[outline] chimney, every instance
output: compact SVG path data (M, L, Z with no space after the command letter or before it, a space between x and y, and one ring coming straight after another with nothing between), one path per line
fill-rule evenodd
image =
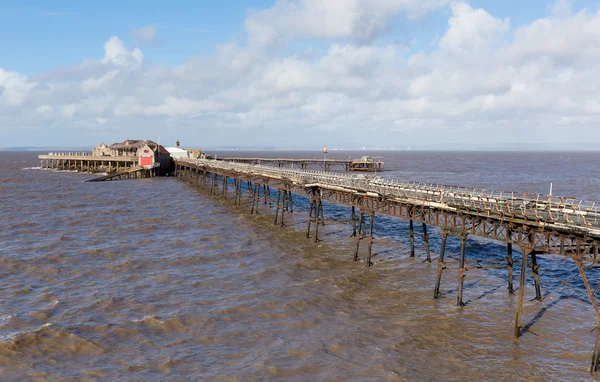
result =
M180 148L180 142L178 139L176 142L176 147L179 148Z

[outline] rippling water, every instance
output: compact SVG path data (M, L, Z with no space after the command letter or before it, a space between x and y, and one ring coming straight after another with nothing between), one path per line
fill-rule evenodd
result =
M417 259L408 259L407 223L390 217L376 217L375 267L353 262L349 209L325 203L326 224L319 245L305 238L308 201L297 196L294 214L287 214L288 228L272 226L273 212L261 204L261 215L248 215L250 205L236 206L172 178L129 180L99 183L83 183L93 175L39 170L35 152L0 152L0 204L3 218L0 222L0 380L60 379L123 380L442 380L586 380L595 337L595 317L572 260L553 256L540 256L543 302L528 301L535 296L531 279L527 284L524 322L533 324L518 341L513 338L516 297L506 294L506 269L469 269L465 285L465 308L455 307L457 271L445 271L442 283L443 299L432 301L436 265L423 263L424 253L417 237ZM547 193L552 181L554 193L600 201L598 153L445 153L399 152L383 154L387 168L386 177L495 189ZM477 260L502 260L506 250L503 245L471 237L466 250L471 265ZM309 152L251 153L255 156L319 156ZM430 240L434 255L439 250L439 230L433 229ZM456 262L459 241L449 240L448 255ZM362 153L336 152L329 157L356 157ZM594 286L600 279L589 271ZM218 155L244 155L249 153L222 153Z

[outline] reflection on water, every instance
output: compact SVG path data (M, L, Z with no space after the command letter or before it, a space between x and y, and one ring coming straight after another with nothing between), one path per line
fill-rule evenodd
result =
M325 203L327 222L319 245L304 237L308 202L296 196L294 214L286 214L288 229L272 225L273 212L261 204L261 215L249 215L250 201L238 208L175 179L145 179L100 183L83 183L90 175L35 170L36 153L0 152L0 204L4 216L0 223L1 286L0 313L0 372L3 380L49 379L148 380L382 380L586 380L594 341L595 317L571 260L554 256L540 256L544 302L525 301L525 322L534 322L521 340L512 338L516 298L507 294L505 268L477 269L476 260L502 260L506 250L503 245L472 237L468 240L467 255L471 263L465 285L465 308L456 308L457 269L446 270L442 283L443 300L431 300L436 267L423 262L424 254L417 235L418 258L408 259L407 223L393 218L378 216L375 223L375 267L353 262L348 208ZM388 177L515 191L546 192L552 181L555 193L599 201L597 153L434 153L404 152L384 154ZM454 269L460 242L452 238L447 249ZM431 230L432 254L439 250L439 230ZM285 156L319 156L315 153L285 152ZM528 280L526 297L534 298L532 282ZM361 153L339 153L339 157L357 156ZM593 285L600 280L591 273Z

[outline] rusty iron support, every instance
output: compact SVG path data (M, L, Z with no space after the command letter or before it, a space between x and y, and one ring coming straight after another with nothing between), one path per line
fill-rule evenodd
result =
M514 266L513 255L512 242L509 241L507 244L507 254L506 258L507 262L508 280L508 291L510 295L514 294L513 279L513 264Z
M352 235L349 237L356 237L357 235L357 218L355 208L355 206L352 206L351 218L353 231Z
M537 263L537 256L535 252L535 251L531 253L531 267L534 280L535 291L536 293L536 298L534 298L538 301L542 301L542 297L540 284L539 279L539 271L540 267Z
M266 185L261 186L263 187L264 205L268 205L268 197L270 197L270 190L268 190L268 186ZM269 206L270 208L270 205Z
M373 264L371 260L372 256L373 235L374 221L375 213L371 211L370 214L369 229L369 233L368 252L366 266L367 268L372 266Z
M440 251L440 255L438 259L438 265L436 281L433 298L438 299L440 292L440 288L442 273L446 266L445 265L444 260L446 244L448 232L444 230L442 232L442 241Z
M463 299L463 288L464 280L466 276L465 273L468 270L465 266L465 250L466 244L467 234L463 232L460 236L461 243L460 254L460 263L458 273L458 289L457 302L457 306L464 306Z
M212 194L214 194L216 188L217 178L218 175L213 173L212 176L211 193Z
M259 207L260 197L260 185L259 185L255 183L253 187L252 204L251 214L259 214L258 207Z
M582 263L583 258L580 247L578 242L577 255L573 258L578 268L583 282L585 286L591 303L595 311L597 322L596 330L597 332L595 345L593 354L592 359L590 371L593 373L599 372L600 356L600 310L596 301L594 292L591 288Z
M308 227L306 231L306 238L309 239L310 239L310 224L312 221L313 212L315 209L315 203L314 198L311 198L310 201L310 210L308 213Z
M422 224L423 234L423 240L426 252L426 261L429 263L431 263L430 249L429 242L429 237L427 231L427 227L426 223L423 222Z
M522 258L520 280L518 295L517 309L515 321L514 334L516 338L520 337L521 333L521 323L523 312L523 308L524 292L526 279L528 258L530 253L532 252L532 248L521 247L522 254L523 254Z
M277 225L281 199L281 190L278 189L277 194L277 199L275 215L274 221L274 225Z
M283 227L285 226L284 219L285 209L286 211L285 206L287 202L287 190L284 190L283 193L282 203L281 214L281 227Z
M292 213L294 212L293 207L293 201L292 192L290 189L288 192L289 212Z
M315 243L317 243L322 240L318 238L319 227L319 223L320 215L321 215L323 211L322 202L320 196L320 195L316 197L314 204L315 202L315 214L316 212L315 219Z
M228 178L227 176L223 176L222 189L222 197L223 199L227 199L227 192L228 186L227 181L228 183Z
M409 222L409 229L410 245L411 247L410 252L410 256L408 257L415 257L415 247L414 242L415 244L414 231L413 222L412 218Z
M247 186L248 198L253 198L254 194L253 190L253 186L252 182L248 181L247 182Z
M317 225L319 224L319 223L324 226L325 225L324 210L322 200L319 194L318 201L318 206Z
M362 233L359 231L358 235L356 235L356 239L354 257L354 261L358 261L359 259L359 252L360 242L362 239ZM359 210L359 226L364 226L364 220L365 220L364 216L364 212L361 210Z

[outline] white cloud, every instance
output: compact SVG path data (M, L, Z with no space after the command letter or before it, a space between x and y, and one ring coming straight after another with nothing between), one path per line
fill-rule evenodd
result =
M267 45L303 37L350 40L364 42L370 41L385 31L394 16L403 13L413 17L419 17L448 3L449 0L299 0L280 0L271 8L254 12L246 19L245 26L253 42L262 45Z
M117 37L113 35L104 45L105 55L102 63L112 63L119 66L125 66L138 65L142 64L143 59L143 55L140 49L136 48L130 51L123 42Z
M441 40L439 44L442 49L449 51L463 53L481 49L488 49L493 48L494 44L502 40L504 36L510 29L509 20L500 20L492 16L483 9L474 9L466 3L454 3L452 6L452 16L449 21L449 27L445 35Z
M20 75L19 73L6 71L0 68L0 110L2 110L2 104L12 107L19 106L25 102L31 89L35 87L36 83L31 81L25 76Z
M134 29L132 33L135 40L149 43L155 41L157 34L157 29L155 25L148 25L135 30Z
M393 45L366 42L385 30L394 14L403 13L415 18L441 5L445 1L362 1L332 2L305 1L280 1L275 7L250 14L246 23L252 42L245 46L230 42L218 47L214 55L196 57L179 66L146 67L141 50L128 48L117 36L106 41L102 57L31 78L0 69L0 117L6 126L76 126L80 129L105 127L146 131L174 126L199 140L220 137L233 140L232 144L276 136L273 132L305 131L290 141L279 141L279 145L311 145L316 135L328 135L357 146L369 138L375 143L401 146L433 141L494 141L501 135L505 140L539 139L538 128L552 129L551 140L570 139L575 128L587 140L600 140L600 99L597 94L600 83L600 71L596 64L600 57L600 13L587 11L553 14L511 30L509 19L501 19L465 3L452 3L447 28L432 51L409 54ZM317 38L330 44L311 50L304 45L297 54L291 49L272 52L256 42L271 44L304 37ZM214 133L228 128L247 129L246 135L220 135ZM340 12L331 23L322 26L320 13ZM356 27L357 20L372 25L372 29ZM306 26L303 21L314 16Z

